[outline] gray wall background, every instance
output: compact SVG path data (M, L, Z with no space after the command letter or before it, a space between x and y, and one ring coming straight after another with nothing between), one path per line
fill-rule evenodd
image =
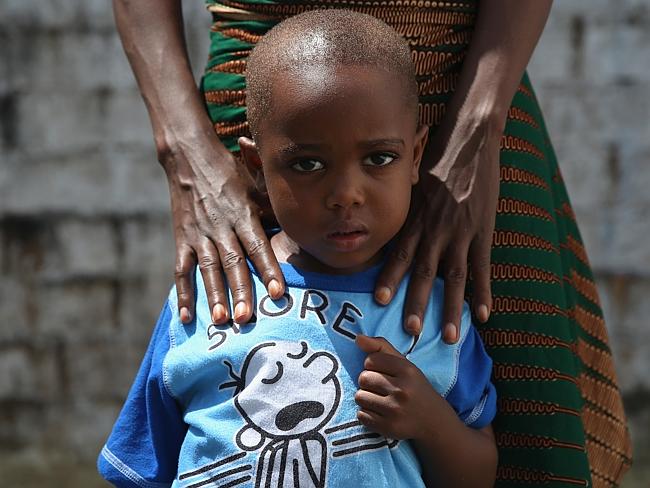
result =
M112 424L133 377L172 276L173 252L166 181L155 159L148 119L114 29L108 0L0 0L0 478L2 487L61 486L103 486L94 473L94 460ZM597 277L635 446L636 461L624 487L650 486L650 299L650 217L650 0L558 0L530 68ZM208 17L200 0L185 2L190 47L197 73L206 57Z

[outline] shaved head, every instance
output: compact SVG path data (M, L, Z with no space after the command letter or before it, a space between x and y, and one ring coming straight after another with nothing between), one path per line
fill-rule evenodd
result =
M275 26L258 42L248 59L246 71L247 94L246 98L248 123L253 137L257 137L261 121L271 109L273 80L279 75L295 77L299 79L315 69L322 68L333 69L344 66L367 66L383 71L400 81L395 88L395 96L404 99L405 110L412 110L414 121L417 117L418 91L414 69L409 48L405 40L393 29L383 22L369 15L346 10L329 9L309 11L287 19Z

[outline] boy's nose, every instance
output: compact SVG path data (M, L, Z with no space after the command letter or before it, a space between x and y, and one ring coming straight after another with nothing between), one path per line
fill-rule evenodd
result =
M363 205L365 198L361 182L357 175L352 171L348 171L332 180L329 192L326 199L326 207L333 210L340 208L345 209L357 206Z

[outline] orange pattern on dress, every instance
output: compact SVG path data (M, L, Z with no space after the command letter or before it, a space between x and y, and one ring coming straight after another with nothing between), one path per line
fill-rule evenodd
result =
M526 85L522 84L520 84L517 89L517 92L521 93L532 99L534 99L534 95L533 94Z
M553 217L546 209L529 203L525 201L512 198L499 198L497 205L497 214L512 214L521 215L529 217L536 217L546 221L554 221Z
M525 123L538 130L539 125L534 117L520 108L514 106L509 109L507 117L510 119Z
M245 90L214 90L210 91L205 91L204 97L207 103L224 105L245 106L246 96Z
M531 347L550 348L563 348L573 350L572 345L567 342L551 336L540 333L506 329L479 329L479 333L485 345L490 348L507 347L520 347L527 348Z
M618 389L605 381L595 378L587 374L583 373L578 376L578 381L582 395L584 399L597 407L609 412L613 418L622 421L625 417L622 401Z
M391 25L410 24L427 24L471 27L475 21L475 14L440 9L454 9L475 10L475 5L459 2L440 2L424 0L390 0L382 4L375 0L321 0L317 3L267 4L258 4L242 3L230 0L221 0L219 4L279 19L315 9L344 8L368 14L378 18Z
M444 103L420 103L418 106L418 119L420 123L426 125L431 126L435 126L439 124L445 114L446 106Z
M615 384L616 380L612 366L613 362L612 356L610 351L595 347L582 339L578 339L576 350L578 356L584 365L595 371Z
M461 62L465 56L463 52L452 53L450 52L426 51L412 51L411 55L417 76L429 75L432 73L442 72L449 69L453 65Z
M418 83L419 88L418 91L420 96L434 95L444 94L452 92L456 89L458 78L458 73L447 73L443 74L437 74L430 77L423 81Z
M622 471L625 471L631 464L630 459L617 453L610 449L595 442L588 437L585 442L590 466L592 469L592 473L597 475L598 481L601 486L617 486L622 476ZM614 476L609 476L604 473L615 473Z
M250 134L247 121L243 122L232 123L224 122L219 122L213 125L217 134L217 135L226 137L233 136L249 136Z
M602 473L596 468L590 465L590 472L592 479L592 488L614 488L618 487L618 483L615 484L611 482L609 478L599 473Z
M588 258L583 244L573 237L569 235L566 242L560 244L561 248L567 249L573 253L583 264L589 266Z
M534 186L548 191L549 187L544 178L543 178L529 171L519 168L502 164L500 167L500 178L501 182L524 184Z
M495 436L497 444L500 448L528 449L547 449L556 447L572 449L584 451L583 445L568 442L564 442L552 437L528 434L524 434L508 432L497 432Z
M494 230L492 247L509 247L535 249L547 251L555 253L559 253L559 249L550 242L540 237L522 232L503 230Z
M534 299L512 297L506 296L495 296L493 299L493 313L500 314L525 314L548 315L555 315L566 316L566 312L559 307L555 305Z
M493 379L500 381L536 381L540 380L547 381L551 381L562 380L577 384L576 378L568 374L563 373L556 369L544 367L519 364L495 363L493 366Z
M565 414L580 417L580 412L576 410L561 406L556 403L531 400L514 398L507 398L499 397L497 403L497 410L499 414L506 415L546 415Z
M243 75L245 71L246 67L246 60L242 59L235 59L237 60L232 60L221 63L210 68L210 72L221 72L235 74Z
M515 136L509 135L504 135L501 139L500 146L502 150L511 151L516 151L525 153L530 154L534 156L539 159L544 159L544 155L542 151L530 142L524 139Z
M491 263L491 276L493 280L500 281L531 281L549 283L560 283L559 277L555 274L549 271L539 268L511 263Z
M600 302L597 290L594 281L581 275L575 270L571 268L570 276L565 276L564 280L568 283L582 295L594 304L599 306Z
M528 483L545 484L549 482L560 482L580 486L588 486L588 481L575 478L558 476L545 471L535 470L514 466L502 465L497 468L497 480Z
M593 313L578 305L568 311L569 317L576 321L583 331L592 337L604 343L608 343L608 339L603 318Z
M560 208L555 209L555 213L558 215L566 217L575 222L576 220L575 214L573 210L570 205L566 202L564 202L561 206Z
M629 441L629 434L623 419L615 419L592 408L587 407L583 409L582 416L583 423L587 437L585 445L591 468L594 486L618 486L625 471L630 467L632 456L631 445ZM618 447L623 446L623 451ZM609 476L604 473L609 473Z
M627 444L621 444L620 439L621 432L626 432L626 425L622 420L618 420L597 411L594 408L588 407L583 409L581 416L583 420L593 427L592 431L588 432L589 436L602 445L607 447L618 454L629 459L631 458L631 447ZM620 447L624 448L622 451Z
M468 44L471 38L472 32L467 30L463 31L456 31L448 26L444 25L429 25L419 24L415 25L405 24L395 25L395 30L403 37L407 40L408 44L413 47L428 47L442 45L464 45Z
M261 39L262 35L260 34L255 34L242 29L239 29L230 27L224 28L222 22L217 21L213 24L211 29L216 32L219 32L226 37L232 38L250 44L255 44Z

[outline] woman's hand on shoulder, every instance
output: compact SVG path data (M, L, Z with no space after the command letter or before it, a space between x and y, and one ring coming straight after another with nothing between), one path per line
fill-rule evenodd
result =
M441 267L444 284L443 336L446 343L454 343L458 340L469 261L472 283L472 310L479 321L484 322L489 318L492 301L490 286L490 257L499 187L499 153L502 125L491 120L460 117L449 127L440 126L433 131L423 157L419 181L414 189L410 213L377 283L375 297L379 303L388 303L404 275L412 268L404 311L404 328L411 334L419 333L434 281Z
M219 324L226 322L230 317L224 275L232 296L234 322L246 323L252 315L254 296L246 256L252 260L271 296L278 299L284 292L284 280L278 263L260 222L260 207L255 201L254 186L245 170L230 153L223 151L210 151L203 145L195 146L190 149L169 151L159 156L167 174L170 186L173 226L176 245L175 281L181 322L187 323L193 319L195 302L194 289L194 271L197 264L203 279L213 322Z

